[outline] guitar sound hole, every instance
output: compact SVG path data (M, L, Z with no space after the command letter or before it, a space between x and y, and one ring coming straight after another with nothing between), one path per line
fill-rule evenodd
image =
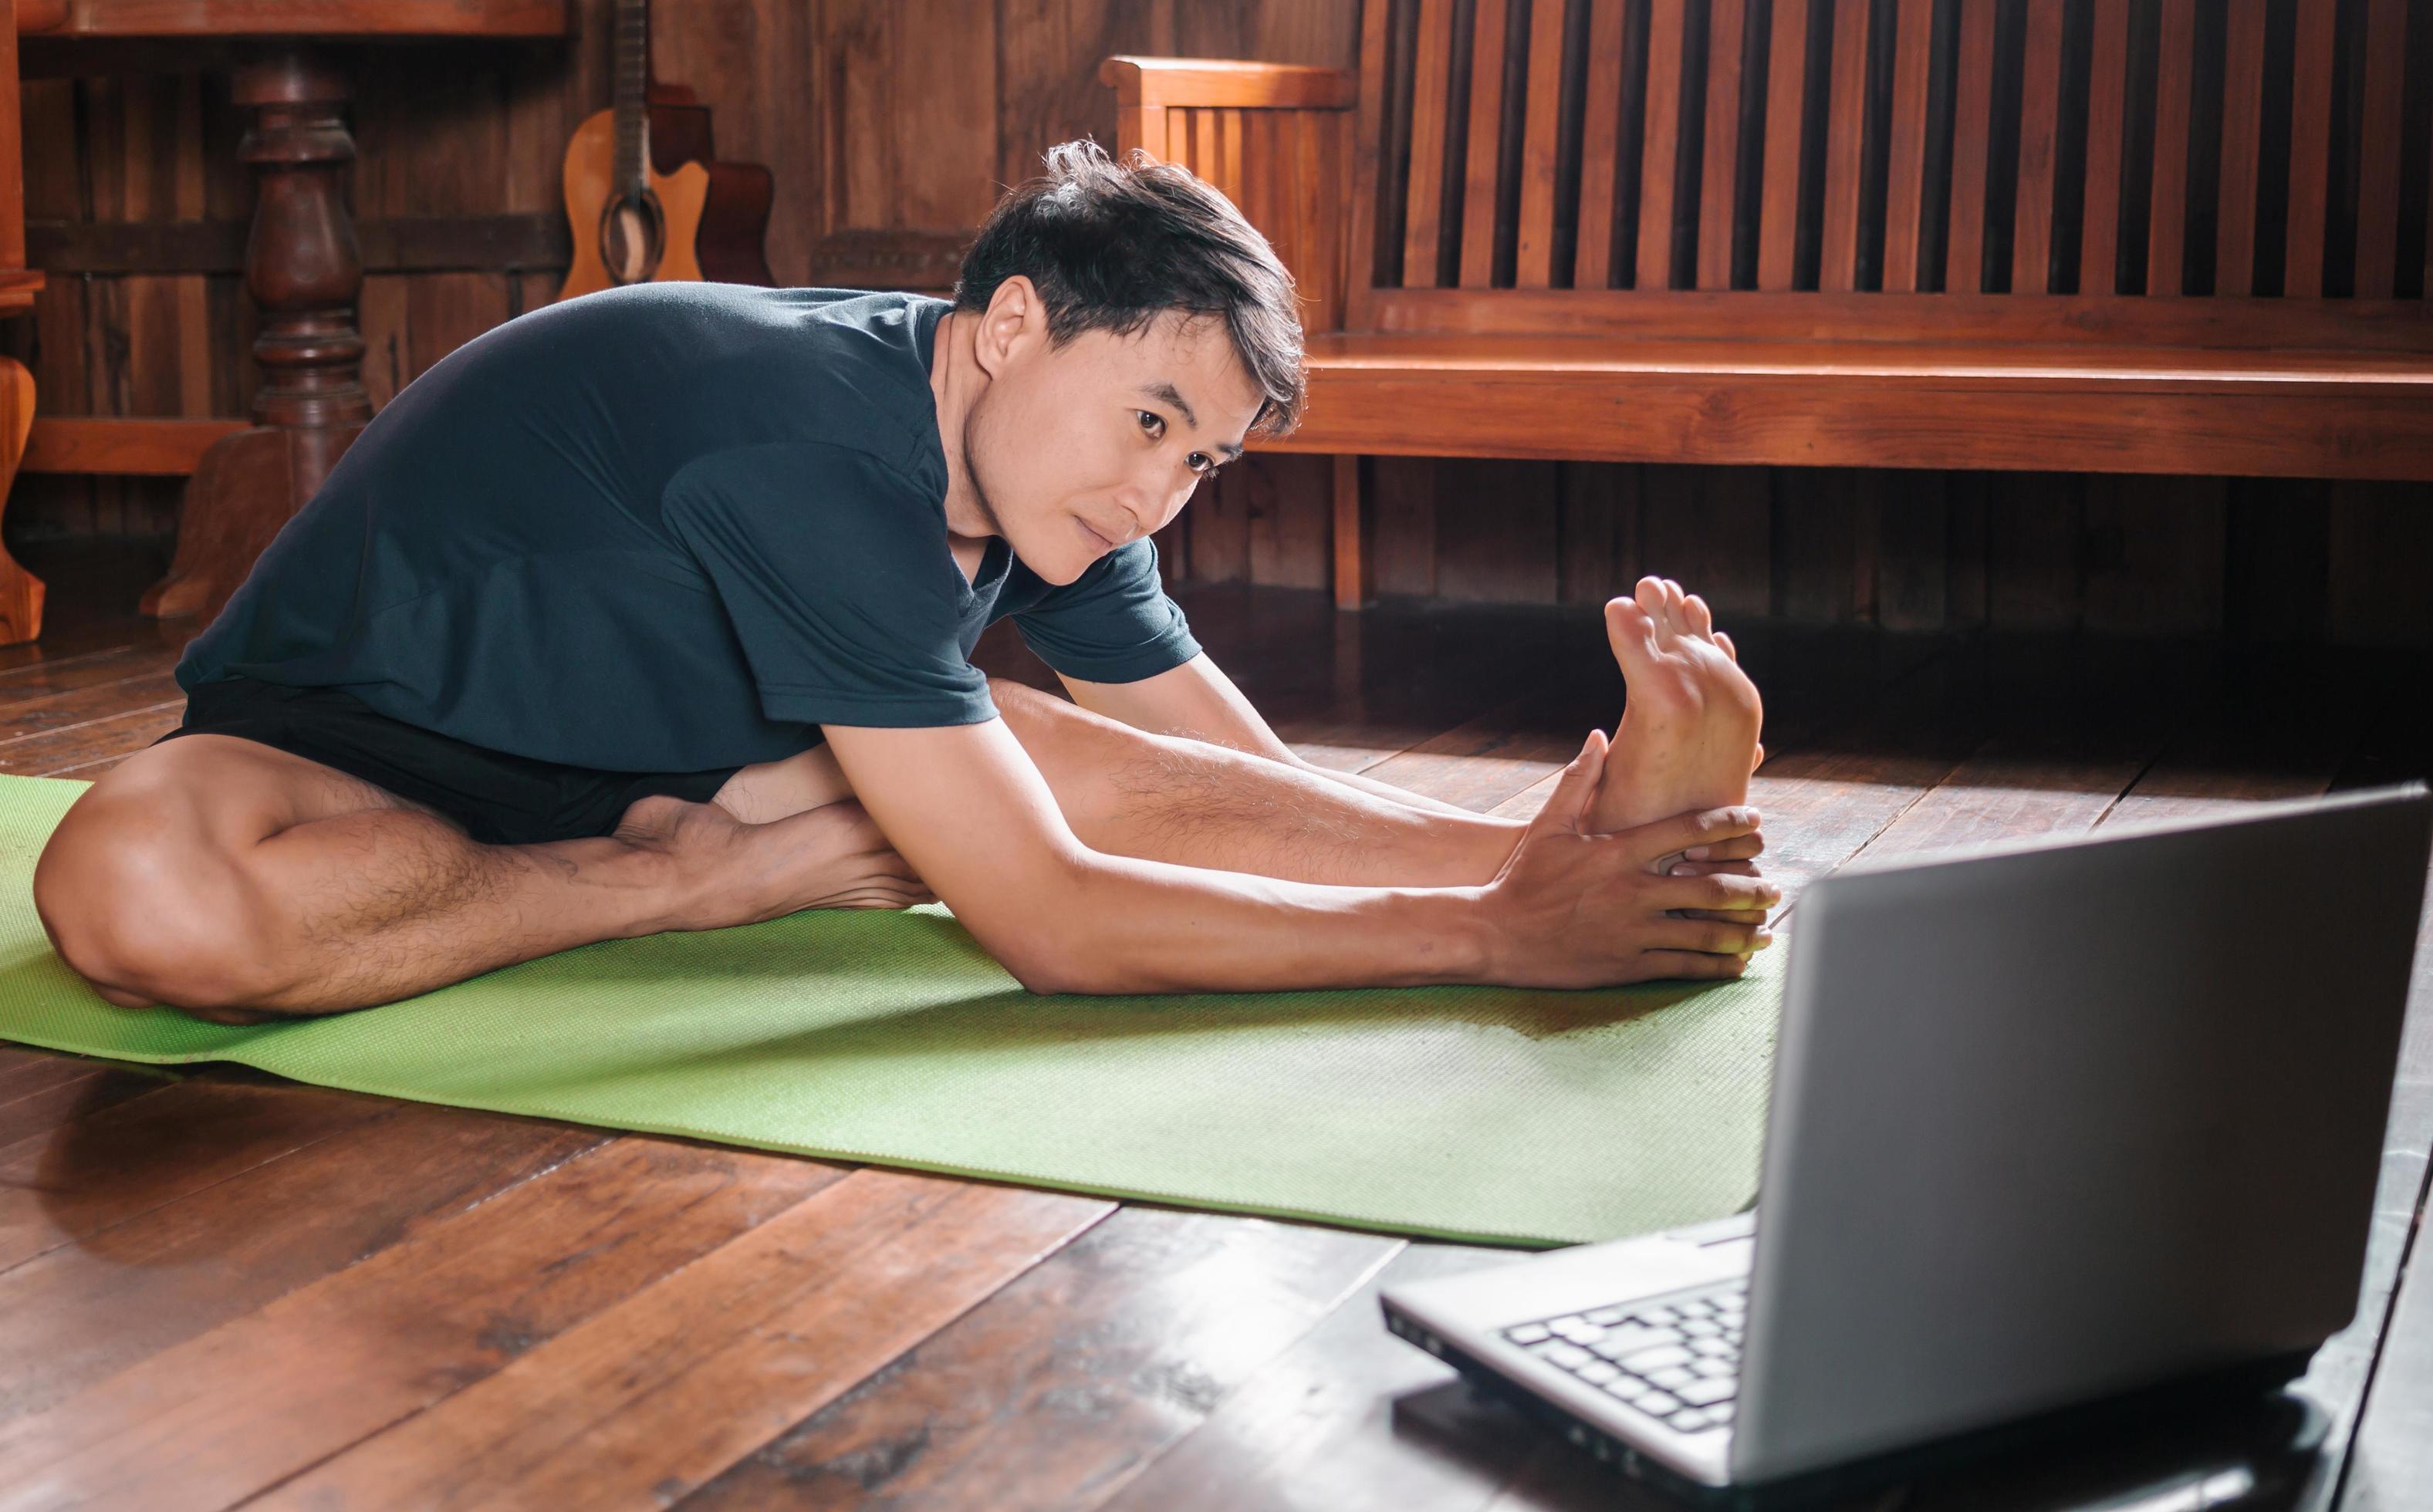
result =
M602 261L611 281L620 285L650 280L659 264L665 246L665 222L655 195L646 192L639 196L622 195L611 200L604 209L600 229Z

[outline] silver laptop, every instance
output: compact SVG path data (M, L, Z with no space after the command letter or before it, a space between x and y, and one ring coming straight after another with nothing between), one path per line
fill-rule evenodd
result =
M1708 1495L1832 1477L1835 1466L1915 1464L1921 1446L1967 1447L2001 1425L2067 1420L2061 1409L2210 1384L2287 1382L2352 1315L2357 1294L2426 876L2433 803L2420 785L2255 808L2230 819L1846 870L1812 885L1798 904L1756 1213L1385 1290L1388 1327L1478 1379L1558 1413L1573 1439L1646 1479Z

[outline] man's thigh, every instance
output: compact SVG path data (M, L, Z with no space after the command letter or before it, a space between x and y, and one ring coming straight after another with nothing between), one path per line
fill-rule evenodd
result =
M79 815L107 816L115 824L147 822L188 833L191 839L227 849L253 843L305 823L369 810L401 809L445 817L366 780L273 746L232 736L196 733L167 740L132 755L97 780L70 811L60 829L67 831Z

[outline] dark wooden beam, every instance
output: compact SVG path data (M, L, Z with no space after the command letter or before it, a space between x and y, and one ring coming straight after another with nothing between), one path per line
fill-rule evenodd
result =
M562 212L545 212L370 219L357 222L356 234L365 270L367 274L561 269L570 264L571 241ZM77 223L37 219L26 226L29 264L55 275L130 275L241 274L250 223L239 220Z

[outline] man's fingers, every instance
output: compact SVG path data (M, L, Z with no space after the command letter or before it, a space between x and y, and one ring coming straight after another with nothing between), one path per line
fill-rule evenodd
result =
M1762 875L1758 867L1751 861L1675 861L1667 868L1665 875L1682 877L1693 877L1726 875L1755 877Z
M1629 854L1648 864L1681 854L1694 847L1707 847L1758 833L1761 817L1753 807L1738 806L1678 815L1618 833L1614 838L1627 845Z
M1656 906L1667 909L1693 909L1759 911L1772 909L1781 903L1782 893L1779 885L1759 877L1719 875L1703 876L1668 876L1649 886L1649 895Z
M1748 834L1708 844L1690 847L1682 858L1692 861L1750 859L1762 853L1765 841L1761 831L1754 831Z
M1643 974L1641 979L1729 979L1743 977L1747 967L1746 959L1738 955L1721 955L1660 949L1642 951L1638 959Z
M1763 948L1772 942L1771 932L1753 923L1727 923L1710 920L1668 917L1650 921L1648 939L1654 948L1719 954L1743 955Z

